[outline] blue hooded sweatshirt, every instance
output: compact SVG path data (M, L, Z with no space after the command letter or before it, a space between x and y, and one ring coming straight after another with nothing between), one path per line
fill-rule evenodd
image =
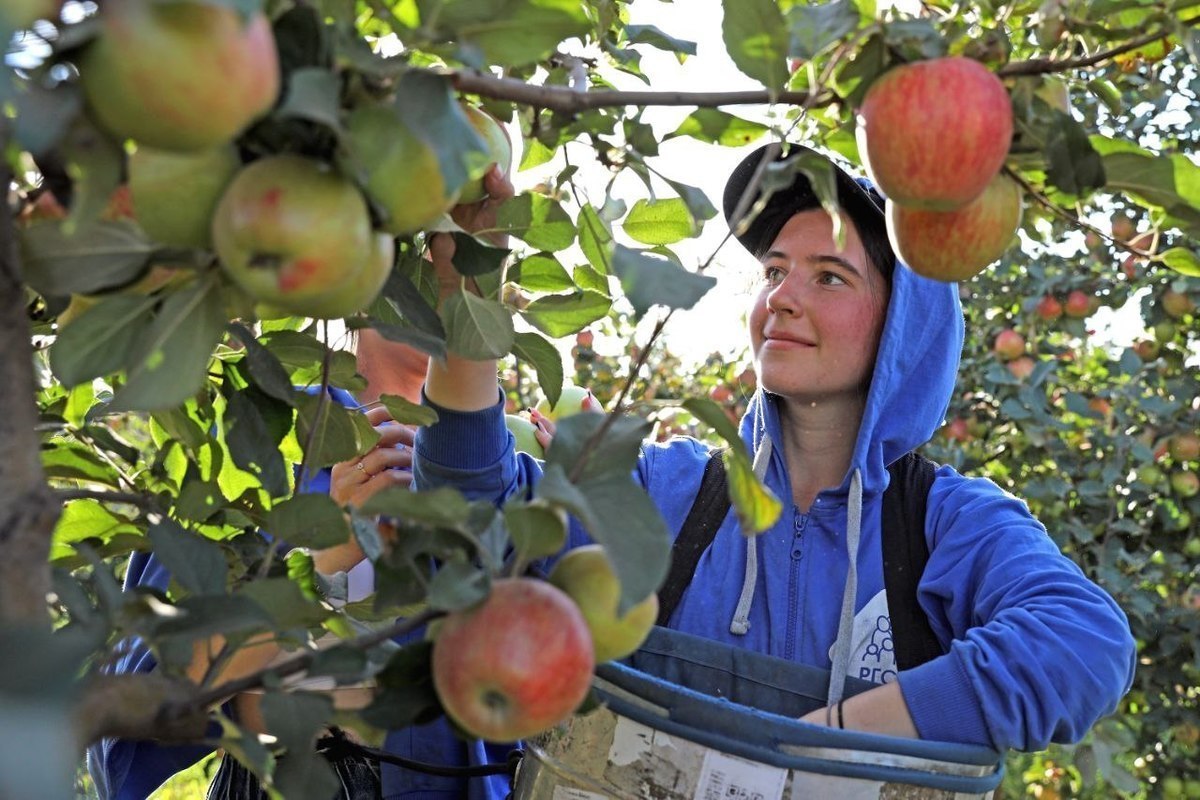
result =
M805 514L793 502L782 445L778 397L759 390L742 421L740 433L768 485L785 504L776 525L753 539L742 536L733 513L725 519L669 622L671 628L786 659L880 683L897 679L917 730L924 739L1031 750L1080 739L1099 718L1113 711L1132 682L1136 648L1125 616L1110 597L1064 557L1022 501L985 479L964 477L948 466L939 467L928 497L926 535L930 556L918 587L918 601L947 654L897 674L883 576L881 548L881 498L889 480L887 465L926 442L942 423L955 383L964 330L956 285L928 280L897 264L884 330L850 467L839 486L821 491ZM458 413L439 408L438 424L418 430L414 471L419 489L451 484L473 497L500 500L537 482L542 464L524 454L515 455L500 403L479 413ZM693 439L644 445L635 474L676 536L696 495L708 455L708 448ZM586 533L574 522L569 546L586 543Z

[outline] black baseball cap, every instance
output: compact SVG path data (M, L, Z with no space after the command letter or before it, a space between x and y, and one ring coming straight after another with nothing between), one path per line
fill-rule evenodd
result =
M726 220L738 241L753 255L759 256L767 250L785 224L794 214L820 207L820 202L804 172L796 169L791 184L772 193L763 209L743 232L738 233L731 218L756 170L771 149L771 145L764 145L746 156L735 168L727 181L723 195L723 209ZM803 145L785 143L775 150L775 161L782 162L814 156L832 165L839 204L861 232L864 228L880 232L887 240L883 198L867 179L856 179L845 172L826 156ZM762 182L747 210L751 209L762 193Z

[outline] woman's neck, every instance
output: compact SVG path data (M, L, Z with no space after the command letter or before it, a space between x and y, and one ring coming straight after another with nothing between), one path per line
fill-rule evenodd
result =
M863 401L858 401L848 404L841 402L802 401L784 398L780 405L780 418L784 451L795 505L806 512L818 493L822 490L840 485L850 465L854 450L863 410Z

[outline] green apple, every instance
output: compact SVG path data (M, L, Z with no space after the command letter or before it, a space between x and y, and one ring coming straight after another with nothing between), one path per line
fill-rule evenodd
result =
M569 383L563 385L558 402L553 407L545 397L536 406L537 411L554 422L563 417L583 412L597 412L602 411L602 407L588 389Z
M1172 473L1170 480L1173 490L1180 496L1184 498L1190 498L1200 494L1200 478L1193 472L1180 470Z
M1177 461L1193 461L1200 460L1200 436L1194 433L1186 432L1172 435L1168 442L1168 451L1173 459Z
M375 300L386 283L394 265L395 255L395 239L388 233L376 233L369 257L355 278L321 298L311 306L307 315L319 318L336 318L348 316L363 310Z
M213 242L223 268L235 283L254 299L294 314L318 317L336 316L340 309L326 303L332 293L355 281L377 247L366 201L354 184L325 164L295 155L278 155L257 160L238 172L220 201L213 219Z
M145 232L156 242L179 247L207 248L211 246L213 214L224 191L242 165L237 150L233 145L223 145L212 149L179 153L141 146L128 158L128 171L132 205L137 221Z
M659 608L658 595L652 594L631 608L623 615L618 614L621 585L601 545L588 545L571 549L556 564L548 577L550 582L568 594L580 608L591 633L597 663L625 657L636 650L642 643L655 623Z
M350 157L357 170L361 171L365 180L364 190L384 215L382 227L392 234L401 235L417 232L436 221L456 203L456 196L447 192L436 153L431 147L415 135L392 108L382 105L356 107L345 120Z
M64 0L5 0L0 5L0 28L9 33L16 31L29 29L37 20L45 19L50 20L57 20Z
M280 90L280 65L270 21L261 11L245 16L231 5L186 1L163 3L152 0L105 0L98 15L98 35L85 49L79 62L80 79L87 102L98 122L117 138L130 138L159 149L196 150L227 143L274 105Z
M471 179L461 191L458 202L464 204L479 202L486 196L482 178L495 164L499 164L502 172L507 174L511 168L512 154L512 145L506 130L500 122L483 110L468 104L462 104L462 108L469 121L484 140L488 154L488 159L483 168L472 172Z
M545 450L536 438L537 426L524 415L518 414L505 414L505 420L506 426L515 439L515 451L527 453L539 459L545 459Z

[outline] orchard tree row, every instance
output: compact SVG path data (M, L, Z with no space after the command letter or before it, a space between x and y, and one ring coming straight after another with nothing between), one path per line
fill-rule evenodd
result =
M621 0L99 0L18 0L0 9L8 63L0 74L0 126L9 212L0 221L0 442L0 651L26 654L0 669L0 794L67 797L81 748L103 736L200 740L218 699L255 687L280 700L279 679L297 673L376 685L376 701L347 724L374 731L400 728L446 709L435 646L397 648L389 639L441 616L451 634L525 563L562 549L566 513L584 520L619 588L612 615L649 601L667 569L668 531L628 475L646 436L688 432L728 442L734 506L750 530L765 527L779 506L754 479L732 421L754 383L744 358L729 352L691 370L661 348L668 320L710 291L719 252L691 264L674 251L718 215L712 198L658 163L661 145L684 136L714 148L805 141L865 171L888 194L888 235L914 270L961 283L969 330L959 395L931 456L993 478L1028 500L1064 549L1129 611L1143 654L1136 686L1120 714L1076 750L1015 760L1010 782L1035 774L1042 791L1181 795L1200 766L1195 719L1200 671L1197 312L1200 295L1200 167L1196 163L1200 7L1191 2L924 4L913 14L848 0L808 5L780 0L727 0L715 21L732 62L762 90L734 93L661 91L640 63L649 48L689 58L696 44L634 21ZM330 400L325 387L364 388L331 319L443 357L510 358L514 406L558 402L567 383L591 388L609 413L562 417L539 495L498 509L444 493L386 493L364 508L341 509L327 496L295 491L307 475L371 449L377 436L361 415ZM290 697L269 747L222 716L222 745L289 798L321 795L317 758L274 762L281 747L300 754L335 713L323 697ZM194 643L221 635L231 649L266 633L296 650L293 659L230 685L183 679ZM303 550L284 557L260 532L299 548L324 548L354 537L377 566L373 600L335 608ZM452 205L481 199L484 173L519 153L512 170L545 169L551 177L501 206L495 229L467 233L447 216ZM466 289L441 303L424 255L431 232L454 236ZM120 591L129 554L152 549L174 575L167 592ZM1092 336L1102 309L1137 306L1146 333L1128 347ZM803 169L827 201L832 177L813 161L794 157L764 166L754 180L769 190ZM162 668L150 675L107 675L133 636L150 645ZM647 123L644 109L670 105L692 110L674 131ZM428 425L429 410L385 396L396 421ZM623 352L597 356L591 329L627 339ZM612 188L626 174L645 185L644 196L628 204ZM373 520L391 517L405 546L384 546ZM575 372L565 368L557 340L576 336ZM327 631L344 641L319 656L306 645ZM573 667L585 688L600 650ZM38 764L4 761L36 747ZM433 557L444 566L431 576L415 566Z

